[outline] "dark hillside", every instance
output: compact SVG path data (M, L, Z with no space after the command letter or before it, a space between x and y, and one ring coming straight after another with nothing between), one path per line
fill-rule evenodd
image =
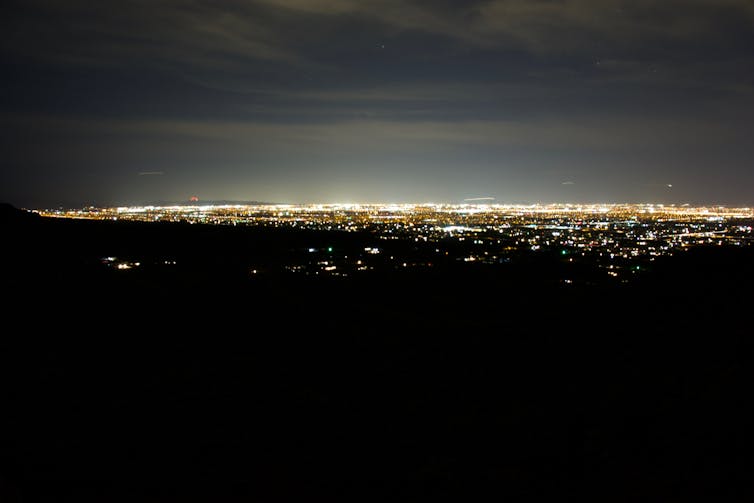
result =
M558 265L543 258L491 267L447 264L430 272L374 271L358 277L324 279L287 274L277 269L311 246L346 253L372 245L372 236L195 225L49 220L2 207L2 270L4 294L2 353L1 490L8 501L286 501L321 498L375 501L412 501L450 497L476 500L486 493L511 501L578 500L591 494L610 501L682 501L694 496L748 502L752 494L752 344L751 315L754 253L749 249L699 249L657 262L650 273L627 285L570 286L556 282ZM257 263L269 269L250 274Z

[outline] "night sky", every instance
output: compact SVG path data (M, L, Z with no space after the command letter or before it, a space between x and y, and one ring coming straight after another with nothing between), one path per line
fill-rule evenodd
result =
M186 200L194 194L205 200L251 200L271 202L463 202L465 198L492 197L499 203L570 202L635 202L754 205L754 0L361 0L145 0L141 1L5 0L0 23L2 158L0 200L24 207L125 204Z

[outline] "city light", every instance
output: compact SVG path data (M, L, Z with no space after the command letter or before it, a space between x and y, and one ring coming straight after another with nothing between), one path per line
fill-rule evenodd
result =
M224 205L149 206L35 211L44 217L188 224L225 225L341 233L360 232L385 246L363 246L349 251L334 243L313 243L290 256L287 263L275 266L294 274L346 277L370 271L400 270L437 268L457 263L472 267L501 267L524 256L553 258L570 267L587 263L612 280L626 282L646 272L649 264L658 257L682 253L699 246L747 246L753 243L754 212L751 208L698 207L651 204L603 204L583 205L561 204L534 205L466 204L388 204ZM123 271L141 265L135 256L127 260L108 256L101 259L104 264ZM254 276L275 272L273 265L252 263L249 269ZM392 246L410 242L412 246L409 252ZM561 278L564 285L573 283L573 274ZM441 261L429 260L429 256L442 257ZM171 257L161 263L175 264Z

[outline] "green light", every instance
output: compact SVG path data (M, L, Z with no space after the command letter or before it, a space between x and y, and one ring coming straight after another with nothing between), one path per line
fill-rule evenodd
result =
M328 247L328 252L332 252L333 250L333 248L332 247Z
M561 255L565 255L567 254L567 250L561 250Z

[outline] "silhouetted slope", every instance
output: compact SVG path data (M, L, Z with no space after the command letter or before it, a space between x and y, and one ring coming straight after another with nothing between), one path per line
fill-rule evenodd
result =
M30 212L25 210L21 210L8 203L0 203L0 222L3 225L17 225L28 224L40 218L38 214Z
M612 501L668 501L703 496L742 502L751 496L752 341L748 312L752 301L751 250L701 250L658 262L651 274L631 285L564 288L550 281L552 265L535 261L504 270L447 267L442 273L382 274L340 281L303 279L279 274L250 280L246 266L257 258L285 260L291 250L311 244L360 247L369 236L175 224L152 224L35 219L32 223L4 229L7 237L2 263L5 289L12 294L4 309L8 330L2 341L3 423L1 445L4 480L25 501L284 501L321 498L376 501L448 498L480 499L484 493L507 500L578 499L591 494ZM100 262L105 254L140 258L145 266L121 272ZM176 269L147 266L166 257L176 259Z

